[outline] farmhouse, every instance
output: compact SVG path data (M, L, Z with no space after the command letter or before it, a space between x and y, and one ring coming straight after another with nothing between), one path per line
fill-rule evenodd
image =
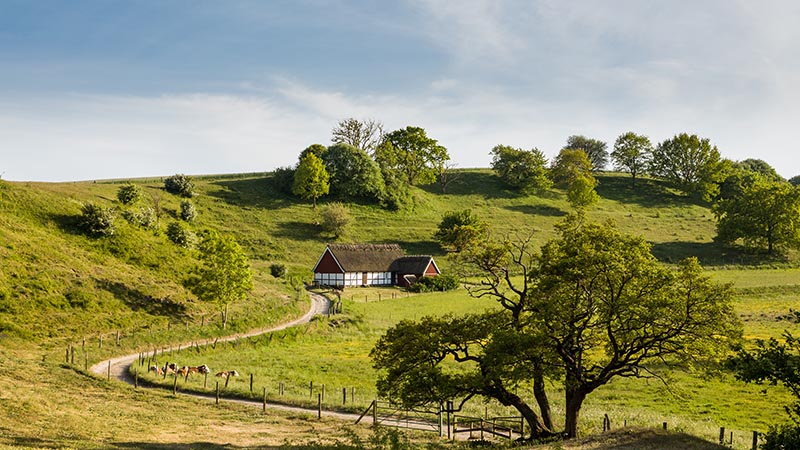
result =
M435 276L441 273L431 256L406 256L398 244L328 244L314 268L314 283L320 285L340 287L357 286L410 286L419 278L425 276Z

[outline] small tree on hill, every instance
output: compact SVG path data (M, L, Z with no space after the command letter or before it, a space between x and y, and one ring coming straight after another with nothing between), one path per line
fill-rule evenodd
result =
M194 274L187 282L192 292L204 301L216 302L223 307L222 326L226 328L228 320L228 306L231 302L243 300L253 288L252 270L247 256L232 236L222 236L214 230L207 230L203 234L199 247L199 257L201 264L194 270Z
M187 222L192 222L196 217L197 213L195 205L189 200L182 200L180 203L180 208L179 215L181 219Z
M181 174L176 174L164 180L165 189L169 192L173 194L188 198L192 197L194 194L194 186L191 177Z
M112 209L102 207L94 203L90 202L82 205L81 210L81 215L78 222L81 229L86 233L94 237L107 237L116 234L115 215Z
M344 205L340 203L332 203L321 209L320 214L320 225L324 233L332 234L336 239L347 233L348 228L353 221L348 208Z
M451 211L444 214L436 232L433 237L444 247L452 248L455 252L460 252L464 250L469 246L486 237L487 233L487 225L478 218L479 217L469 209L458 211Z
M608 156L607 145L605 142L580 135L573 135L568 138L566 144L562 149L575 149L584 151L591 163L591 170L596 171L604 169L607 164Z
M302 157L298 166L295 172L293 186L292 190L294 194L304 199L312 199L314 209L316 205L317 198L328 194L330 186L329 181L329 175L322 160L313 153L309 153Z
M142 196L142 192L139 186L129 183L120 187L117 193L117 197L120 202L125 205L131 205L135 203L140 200Z
M707 199L714 198L718 194L719 183L723 181L726 175L720 154L716 147L711 145L708 139L702 139L697 136L682 133L661 143L653 150L649 170L652 175L669 181L677 188L690 195L697 195Z
M491 150L492 160L491 166L500 179L510 186L526 194L547 190L551 187L552 183L547 175L547 161L543 153L534 147L528 151L503 145L497 145Z
M633 132L628 132L619 136L616 141L611 156L616 169L626 171L630 173L632 178L632 187L635 187L636 176L647 170L649 163L650 157L653 147L648 137L643 135L638 135Z

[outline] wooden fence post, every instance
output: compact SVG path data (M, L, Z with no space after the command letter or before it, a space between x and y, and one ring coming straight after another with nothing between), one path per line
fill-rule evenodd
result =
M138 389L139 385L139 379L138 372L138 368L137 368L135 369L134 370L134 381L135 381L134 385L135 389Z
M253 393L253 378L254 376L251 372L250 374L250 392Z
M116 335L116 345L119 346L120 344L120 332L121 331L117 330Z
M663 430L667 430L667 422L663 422L662 427L663 425Z
M267 390L265 386L263 389L263 412L267 413L266 412L267 406Z
M204 373L204 376L203 389L206 389L207 383L208 373Z
M107 380L110 381L111 375L111 362L109 359L108 363L107 374Z
M720 427L719 438L719 444L722 445L724 444L725 430L725 428L724 427Z
M310 381L309 386L309 396L312 397L313 397L313 381Z
M75 353L75 347L71 345L70 348L70 353L71 351L70 358L70 364L73 365L74 365Z
M178 379L177 372L175 375L174 373L173 391L173 395L176 395L177 393L177 385Z
M88 372L88 361L89 357L88 355L88 351L84 352L84 354L85 358L84 359L84 370L87 370Z
M65 364L69 364L70 362L70 351L69 347L66 348L65 359Z
M377 425L378 421L378 403L376 398L374 401L373 399L373 424L376 425Z
M347 394L347 390L346 387L343 387L342 390L343 405L346 405Z
M758 431L753 431L752 448L752 450L757 450L758 442Z
M322 397L321 393L318 393L318 419L321 419L322 401Z

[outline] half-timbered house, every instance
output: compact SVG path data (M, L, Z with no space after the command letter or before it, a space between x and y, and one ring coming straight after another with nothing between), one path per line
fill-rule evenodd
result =
M319 259L314 269L314 283L319 285L339 287L362 286L409 286L422 276L437 276L440 272L435 262L431 256L406 256L398 244L329 244Z

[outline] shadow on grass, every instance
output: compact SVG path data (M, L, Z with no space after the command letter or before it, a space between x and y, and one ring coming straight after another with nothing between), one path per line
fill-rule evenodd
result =
M635 188L631 184L631 179L628 175L614 174L597 174L598 184L596 190L600 197L623 203L634 203L644 207L665 207L681 205L694 205L707 206L708 204L701 199L682 195L671 189L665 181L646 178L637 178Z
M546 205L514 205L512 206L507 206L506 209L528 215L532 215L554 217L562 217L567 215L568 213L558 208Z
M697 257L702 266L727 266L731 265L744 266L759 266L767 264L781 264L787 261L786 256L776 255L768 255L764 253L756 253L736 247L727 246L713 242L702 243L692 242L666 242L653 244L652 252L660 261L668 263L676 263L688 257Z
M508 189L496 175L488 171L458 171L457 176L447 187L446 194L451 195L478 195L488 198L515 198L521 195ZM441 188L438 183L428 185L420 186L421 189L431 194L438 195L442 195Z
M282 193L274 186L271 175L265 177L238 179L225 179L212 182L210 185L219 187L219 189L210 189L207 195L217 198L231 205L241 207L245 206L269 209L275 209L289 206L293 204L293 200L286 195Z
M320 235L321 229L319 226L312 223L300 221L289 221L276 223L273 233L275 237L285 238L300 241L326 242L328 240Z
M95 279L98 287L109 292L132 309L144 311L152 315L164 316L179 319L185 319L188 317L186 313L186 305L176 301L168 297L162 298L155 298L139 291L131 288L122 283L114 281L102 279Z
M182 450L186 449L211 450L255 449L256 450L275 450L287 447L279 446L254 446L250 445L243 447L227 444L221 444L206 442L178 443L163 443L141 442L126 442L122 443L113 443L111 448L116 449L167 450ZM295 449L300 447L291 447Z

